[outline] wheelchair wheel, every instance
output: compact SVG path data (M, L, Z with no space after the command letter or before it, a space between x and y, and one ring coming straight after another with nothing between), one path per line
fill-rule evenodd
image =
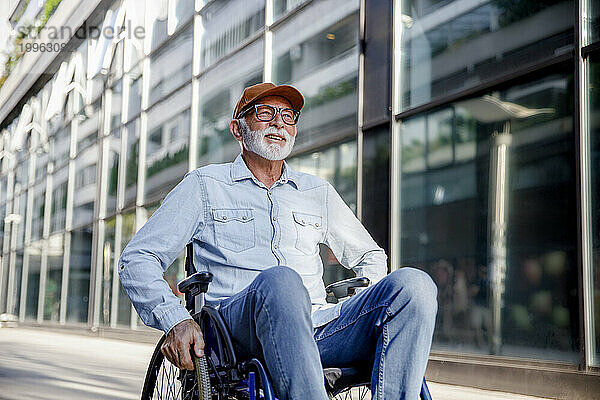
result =
M360 386L355 386L343 389L343 390L337 393L330 398L333 400L371 400L371 393L370 389L368 385L358 385Z
M165 339L164 334L157 344L147 371L142 392L141 400L212 400L210 381L206 358L202 357L194 359L196 367L194 371L181 370L172 364L165 358L160 349Z

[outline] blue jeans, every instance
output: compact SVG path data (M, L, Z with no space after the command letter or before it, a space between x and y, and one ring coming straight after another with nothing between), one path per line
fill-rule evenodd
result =
M311 302L299 275L289 267L274 267L264 271L243 291L221 302L219 311L228 325L239 359L255 357L265 360L277 397L282 400L327 400L322 368L372 365L371 388L374 400L417 399L428 359L437 309L437 289L429 275L417 269L403 268L389 274L385 278L342 303L340 316L323 326L313 330L311 318Z

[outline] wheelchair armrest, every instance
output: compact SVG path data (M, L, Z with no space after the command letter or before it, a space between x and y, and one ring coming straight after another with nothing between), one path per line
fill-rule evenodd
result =
M368 278L364 277L356 277L332 283L326 287L326 292L333 295L336 299L341 299L353 295L356 287L367 287L370 282Z
M179 292L190 295L195 296L201 293L207 292L209 283L211 282L213 277L212 273L205 271L200 271L202 272L197 272L190 276L184 279L178 283L178 288Z

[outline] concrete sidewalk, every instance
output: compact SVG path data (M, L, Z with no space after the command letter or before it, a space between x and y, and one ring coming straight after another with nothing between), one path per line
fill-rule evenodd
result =
M41 400L110 399L139 399L146 368L154 347L152 344L133 342L123 340L102 338L56 330L50 331L39 328L17 328L0 328L0 395L0 399L20 400L31 399ZM496 400L540 400L535 397L429 382L430 389L434 400L479 400L483 399Z
M428 382L428 384L433 400L489 400L536 400L549 399L547 398L535 397L505 392L501 392L485 390L474 388L459 386L438 383L432 382Z

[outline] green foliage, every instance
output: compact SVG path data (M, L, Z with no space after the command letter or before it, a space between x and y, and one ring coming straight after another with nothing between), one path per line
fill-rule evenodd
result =
M46 24L62 0L46 0L43 12L37 23L23 27L15 39L15 44L13 52L8 58L5 63L4 74L0 76L0 89L8 77L8 76L13 70L24 53L22 44L24 39L30 36L31 32L35 30L36 32L36 37ZM26 0L22 13L16 20L18 21L22 16L22 14L28 6L30 0Z
M562 1L564 0L543 0L539 1L521 0L493 0L492 3L499 9L500 13L499 23L501 27L503 27L536 14L542 10Z
M307 99L306 103L308 108L316 107L323 104L333 100L337 99L354 92L357 90L357 78L354 77L347 80L326 87L320 90L316 95L311 97Z
M118 172L118 162L115 162L111 167L109 173L108 193L112 196L116 195L117 188Z
M147 171L147 177L150 177L167 168L171 166L187 160L188 158L188 154L189 150L187 144L179 150L173 154L168 154L163 158L157 161L150 166Z
M43 14L41 18L38 30L38 32L41 30L48 20L52 15L62 0L46 0L46 1Z
M131 154L129 154L127 158L126 169L126 187L130 187L137 182L137 175L139 160L139 139L131 146Z

